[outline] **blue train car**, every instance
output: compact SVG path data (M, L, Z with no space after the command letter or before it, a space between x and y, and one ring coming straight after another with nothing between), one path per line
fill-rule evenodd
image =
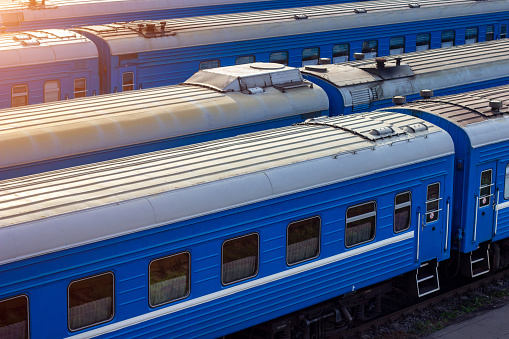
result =
M509 264L509 176L509 110L507 104L509 100L509 85L467 93L421 100L402 106L396 110L430 121L448 131L454 140L456 156L455 163L455 186L452 230L453 230L453 248L462 253L461 271L468 276L476 276L490 271L490 261L495 269Z
M509 13L509 4L508 0L486 1L464 1L440 2L429 0L414 6L393 0L381 2L376 1L253 12L249 13L199 17L161 21L137 21L75 28L96 43L100 52L100 66L103 73L101 91L105 93L173 84L182 82L200 69L254 62L277 62L296 67L317 64L320 58L329 58L335 63L350 60L355 52L363 52L368 57L382 56L502 38L506 38Z
M292 7L306 6L309 2L301 0L284 1L278 0L190 0L183 1L169 0L118 0L114 1L102 0L77 0L73 1L61 0L29 0L25 1L0 1L0 24L6 31L29 30L52 28L68 28L80 25L87 25L102 24L117 21L128 21L149 19L153 20L194 16L242 12ZM315 0L314 4L325 4L343 2L346 0Z
M55 101L99 94L98 55L98 50L92 41L77 33L64 30L49 29L47 30L22 33L0 34L0 107L15 107L38 103Z
M151 151L292 124L314 117L328 114L328 98L322 89L303 79L298 69L278 64L256 64L251 64L200 71L183 84L179 85L64 101L0 111L0 178L4 179L140 153Z
M354 307L350 300L406 272L414 275L413 283L422 296L438 289L437 263L449 257L449 208L453 191L454 148L450 134L432 124L412 116L389 112L375 112L341 117L312 119L297 125L9 180L1 182L0 255L0 336L51 338L131 337L216 338L333 298L336 305L324 313L323 319L304 318L307 327L325 320L336 329L366 315ZM369 313L368 300L357 299L356 304ZM427 266L432 276L420 277Z

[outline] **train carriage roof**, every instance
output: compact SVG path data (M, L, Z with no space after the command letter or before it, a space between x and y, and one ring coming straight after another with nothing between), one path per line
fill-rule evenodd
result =
M27 66L41 64L47 65L53 62L80 60L98 57L98 51L94 43L87 38L78 33L66 30L52 29L33 31L0 34L0 68L7 68Z
M372 112L342 117L313 119L301 124L192 145L8 180L0 182L0 263L7 262L172 223L252 203L380 172L453 154L452 140L446 132L432 124L411 116L389 112Z
M376 26L416 21L417 16L419 21L498 12L504 7L509 9L509 0L482 1L464 0L453 0L445 2L441 0L427 0L419 2L420 8L411 8L408 1L389 0L385 1L370 1L298 8L283 9L253 12L154 21L139 21L82 27L77 30L99 36L108 43L112 55L117 55L205 45L264 38L313 33L334 30L343 30L369 26Z
M413 102L397 108L409 109L416 112L424 112L438 116L455 124L464 130L468 136L471 146L475 148L490 144L498 143L509 140L509 85L491 88L465 93L419 100Z

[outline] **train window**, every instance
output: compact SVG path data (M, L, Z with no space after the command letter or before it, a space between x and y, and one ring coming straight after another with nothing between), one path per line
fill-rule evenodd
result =
M479 196L479 207L484 207L490 205L491 192L492 182L492 170L490 169L482 172L481 175L480 195Z
M303 49L302 56L302 66L311 65L317 65L319 60L320 51L319 48L315 47L316 48L307 48Z
M190 254L186 252L154 260L149 264L149 282L150 284L149 297L150 306L154 307L184 298L189 295L190 287Z
M259 242L259 237L257 233L241 237L227 240L222 244L222 284L224 285L247 279L256 275L258 270Z
M333 63L336 63L345 62L349 60L349 44L339 44L333 46Z
M134 72L124 72L122 75L122 91L126 91L133 90L134 88Z
M486 41L490 41L494 40L494 25L488 25L486 29Z
M376 202L370 202L348 208L346 214L346 219L345 242L346 247L350 247L373 240L375 236L376 224Z
M372 40L368 41L364 41L362 44L362 53L364 53L366 59L367 58L373 58L377 56L378 46L378 41L376 40Z
M79 78L74 80L74 98L86 97L87 89L86 78Z
M238 65L250 63L254 63L255 61L255 56L251 55L249 56L245 56L237 57L235 61L235 64Z
M439 204L440 198L439 194L440 190L440 183L436 183L428 185L427 189L426 212L426 222L433 222L438 220L439 216Z
M68 289L68 326L71 331L79 330L88 327L109 321L113 318L114 310L114 278L113 273L108 272L103 274L74 281L69 284Z
M424 33L422 34L418 34L416 38L416 51L420 51L429 50L430 48L431 36L432 35L428 33Z
M506 200L509 199L509 163L506 167L505 174L504 191L504 197Z
M292 222L287 228L287 242L286 251L287 265L290 265L298 263L318 257L319 252L320 226L320 218L316 216L308 219Z
M404 53L405 39L404 37L396 37L390 39L389 47L390 49L389 54L392 55L396 54L400 54Z
M29 327L28 296L22 295L7 299L5 299L0 301L0 338L14 338L18 339L29 338Z
M507 25L503 24L505 25L501 25L500 30L500 39L504 39L507 38Z
M465 34L465 44L470 44L478 42L478 28L476 27L472 27L474 28L467 28Z
M394 232L398 233L403 231L409 229L411 220L411 192L405 192L399 194L395 196L394 215Z
M450 30L442 32L441 37L441 47L447 47L454 46L455 42L455 31L453 30Z
M44 102L60 101L60 82L57 80L54 81L49 81L45 82L44 87Z
M277 63L285 65L288 65L289 55L288 57L288 52L284 51L282 52L274 52L270 54L269 58L269 62L273 63Z
M17 85L12 87L11 94L12 95L11 100L11 107L16 107L28 105L28 85Z
M200 62L199 66L199 70L203 70L208 69L220 67L220 61L218 60L213 60L209 61L206 61Z

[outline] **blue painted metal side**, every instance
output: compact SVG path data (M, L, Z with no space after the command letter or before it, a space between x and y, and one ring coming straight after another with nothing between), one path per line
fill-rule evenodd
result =
M102 328L114 329L103 337L137 337L162 336L175 338L204 337L218 337L294 311L360 288L366 287L416 269L422 262L435 258L440 261L448 258L450 246L446 246L446 219L442 218L431 228L418 229L418 213L425 209L426 189L427 182L439 182L443 188L444 202L452 195L452 179L453 155L431 160L347 181L244 206L74 248L0 266L0 299L21 294L29 296L31 337L44 338L64 337ZM112 272L115 276L115 317L107 323L73 333L67 330L67 288L71 281L103 272ZM191 255L191 292L188 298L154 309L148 306L148 266L151 260L188 250ZM225 240L254 232L260 235L259 274L254 278L228 286L221 286L221 245ZM289 268L285 261L286 231L289 222L319 215L322 221L319 258ZM367 201L377 201L376 235L374 241L347 250L344 238L346 209L350 206ZM396 235L393 230L394 202L396 194L408 191L412 193L411 228ZM173 312L150 320L131 324L132 318L166 310ZM417 248L423 249L431 243L437 244L432 251L424 252L417 258ZM108 328L122 321L128 327ZM220 297L205 300L196 298L213 296L220 292ZM326 261L342 255L339 261ZM225 293L236 289L236 293Z

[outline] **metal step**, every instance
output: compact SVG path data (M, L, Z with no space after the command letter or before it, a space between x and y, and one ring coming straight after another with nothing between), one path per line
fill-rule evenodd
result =
M435 260L421 264L420 268L416 272L416 281L417 293L418 297L422 297L429 294L440 290L440 286L438 272L438 262Z

